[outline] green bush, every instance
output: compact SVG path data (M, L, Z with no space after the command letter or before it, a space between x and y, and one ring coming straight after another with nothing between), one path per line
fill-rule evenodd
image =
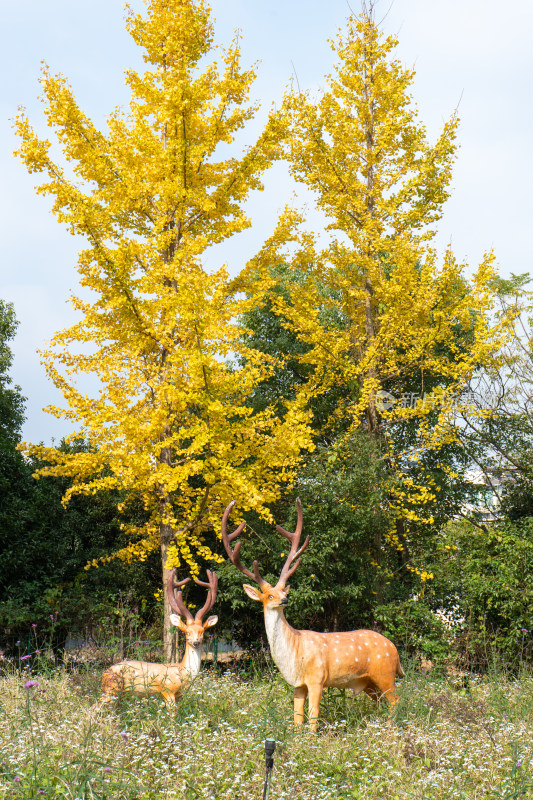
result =
M407 651L412 654L442 663L449 659L453 632L422 600L411 598L404 601L378 606L373 610L376 620L383 627L383 634L392 640L399 649Z

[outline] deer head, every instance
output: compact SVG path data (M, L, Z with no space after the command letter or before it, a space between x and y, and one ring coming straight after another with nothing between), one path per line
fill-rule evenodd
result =
M195 583L200 586L208 587L207 599L203 607L198 611L194 617L183 601L181 587L190 582L190 577L175 583L176 569L174 568L167 582L167 596L170 606L177 613L169 615L173 625L177 626L186 636L186 644L194 648L199 648L202 644L205 630L215 625L218 620L218 616L211 616L204 622L203 617L213 606L216 599L218 587L218 576L213 572L207 569L207 583L195 578ZM181 618L184 617L185 623Z

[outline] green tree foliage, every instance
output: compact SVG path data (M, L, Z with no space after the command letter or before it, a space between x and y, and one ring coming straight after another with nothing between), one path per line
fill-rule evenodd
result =
M513 522L504 517L483 527L474 525L466 520L452 522L442 532L438 546L435 550L431 567L435 577L426 590L425 603L434 610L443 609L452 623L456 655L476 667L485 667L493 660L503 656L506 662L515 666L523 659L531 660L533 653L533 517L524 517Z
M298 481L297 491L303 502L305 532L311 535L311 542L294 581L293 599L294 611L302 622L307 619L313 628L328 630L344 630L372 625L373 619L373 607L384 592L393 592L391 581L383 585L376 566L382 538L389 524L385 502L388 486L388 478L374 440L364 431L343 444L321 449L310 458ZM390 574L394 566L395 553L391 552L391 560L388 565ZM295 512L292 508L291 522L295 524Z
M303 509L305 535L310 534L311 542L293 579L287 615L290 622L297 627L324 630L343 630L371 625L373 621L372 610L378 594L374 556L388 522L383 509L387 478L371 437L363 433L341 448L320 448L308 458L291 495L285 496L283 503L271 508L275 521L291 530L296 523L295 496L300 496ZM273 522L269 525L246 514L247 527L243 535L242 562L250 566L257 557L262 576L267 580L276 583L287 555L287 541L276 532ZM221 600L221 618L232 613L236 618L233 635L247 643L262 636L262 615L246 601L242 590L243 576L227 563L221 568L221 581L226 589ZM385 588L392 594L396 587L390 584Z
M2 555L0 562L0 597L5 596L6 581L17 575L23 555L21 544L24 540L24 530L27 494L31 479L28 467L16 446L20 439L20 431L24 418L24 399L18 386L13 386L9 373L14 359L9 344L15 335L18 324L13 306L0 299L0 551ZM9 563L9 553L18 550L16 563Z
M108 552L124 540L116 508L119 498L116 492L101 493L95 498L77 496L65 509L60 501L70 483L69 479L45 478L36 481L32 474L42 465L32 459L25 460L14 451L18 472L12 475L10 517L7 524L0 526L0 628L4 633L2 645L10 647L18 640L25 642L35 623L41 634L50 637L54 646L63 644L68 634L83 635L95 629L107 615L113 613L117 597L129 598L130 604L148 624L158 612L154 591L158 576L157 560L149 560L141 565L127 565L124 569L116 563L105 564L98 570L84 570L87 562ZM79 441L75 446L80 452L87 446Z
M20 525L24 510L19 494L21 485L25 483L27 470L22 456L15 448L20 439L20 431L24 418L24 398L19 387L12 385L12 379L9 374L14 359L9 344L15 335L18 324L12 304L0 300L0 537L6 544L19 541Z
M272 363L271 373L258 384L250 401L255 411L260 412L272 404L282 418L285 413L285 402L294 398L298 390L313 378L316 367L305 359L311 347L299 337L280 308L280 304L291 307L291 294L297 286L306 283L305 270L292 263L270 263L267 268L269 280L265 281L262 293L258 295L258 275L248 276L245 285L249 299L255 304L239 318L243 329L242 339L248 351L263 353ZM310 398L309 405L312 412L312 424L313 438L316 444L331 444L340 434L342 421L334 414L338 405L351 389L340 381L337 386L331 387L318 396ZM347 324L344 316L336 309L330 308L327 300L332 291L324 288L318 291L318 315L322 325L329 330L341 332Z
M12 385L12 380L9 374L12 365L13 355L8 343L12 340L15 335L18 326L13 305L0 299L0 446L7 443L16 444L20 439L20 429L24 420L24 405L25 399L21 393L20 387Z

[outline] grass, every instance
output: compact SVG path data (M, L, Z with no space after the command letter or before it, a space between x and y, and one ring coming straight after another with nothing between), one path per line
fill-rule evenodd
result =
M387 707L378 707L365 697L355 699L340 691L327 691L321 708L320 734L293 730L291 691L276 672L247 676L207 669L202 672L174 712L157 699L124 698L119 705L91 719L88 710L99 694L99 672L89 669L75 673L53 670L35 674L13 671L0 678L0 798L97 798L103 800L146 800L169 798L173 800L260 800L265 776L263 741L269 735L277 739L270 799L309 800L424 800L533 798L533 677L525 673L514 679L499 674L471 680L466 688L457 690L446 678L409 672L400 689L402 699L391 725L387 721ZM24 689L29 677L40 685Z

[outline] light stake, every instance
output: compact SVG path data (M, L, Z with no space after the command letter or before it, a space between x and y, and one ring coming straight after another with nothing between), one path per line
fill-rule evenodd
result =
M271 776L274 763L273 755L276 747L276 740L270 737L265 740L264 748L265 746L265 760L266 772L263 795L263 800L268 800L270 789Z

